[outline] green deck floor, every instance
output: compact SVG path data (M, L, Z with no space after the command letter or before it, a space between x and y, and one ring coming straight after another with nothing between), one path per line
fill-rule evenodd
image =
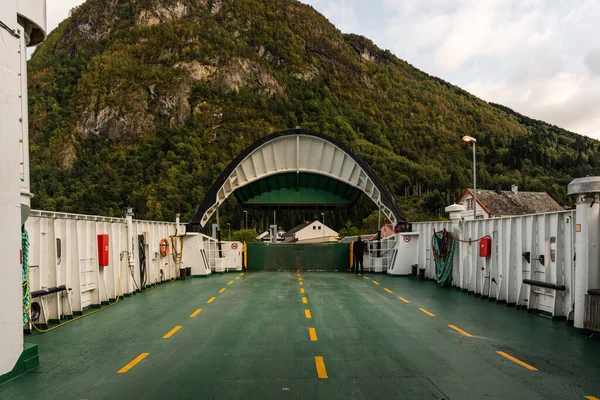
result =
M34 334L25 340L39 345L40 367L0 387L0 399L307 399L582 399L586 396L600 397L600 343L584 339L580 331L560 323L473 297L452 289L441 289L433 283L373 274L367 279L347 273L301 273L302 286L295 273L254 272L242 276L238 273L176 282L127 299L114 307L46 334ZM322 356L328 378L318 379L314 356ZM124 374L116 372L142 353L150 354ZM500 355L496 351L502 351L538 369L534 372ZM447 326L454 325L474 336L468 338ZM310 341L309 328L315 328L317 341ZM176 326L182 327L169 338L162 338ZM189 316L198 308L204 309L194 319ZM307 308L312 313L311 320L304 315ZM436 316L425 315L419 308L427 310Z

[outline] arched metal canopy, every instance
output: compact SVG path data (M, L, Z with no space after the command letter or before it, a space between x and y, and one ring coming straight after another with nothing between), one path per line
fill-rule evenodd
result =
M258 198L270 189L264 189L265 181L283 182L284 187L278 187L272 190L289 189L289 185L285 186L285 181L290 181L290 174L296 174L300 177L319 175L326 177L328 182L327 187L314 189L324 190L348 200L350 204L354 204L356 196L351 193L355 189L362 191L376 204L391 223L407 226L406 221L391 193L365 161L347 146L335 139L314 131L295 129L272 134L255 142L235 158L221 174L207 193L187 227L189 231L200 231L206 224L219 205L235 192L237 198ZM262 187L259 194L256 189ZM336 189L328 189L334 185Z

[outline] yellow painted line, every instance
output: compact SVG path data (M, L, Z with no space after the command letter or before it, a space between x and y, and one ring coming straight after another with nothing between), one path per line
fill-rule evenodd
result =
M585 396L583 397L589 400L600 400L599 398L592 396Z
M305 311L305 316L307 319L311 319L312 318L311 311L307 309Z
M203 311L204 310L200 308L198 309L192 313L192 314L188 317L193 318L199 314L199 313Z
M127 372L136 365L149 355L149 353L141 353L141 354L125 366L118 371L116 372L119 373L125 373Z
M419 310L428 315L432 317L433 317L436 315L432 313L423 308L419 308Z
M300 285L303 285L303 282L299 282Z
M385 291L391 294L394 293L392 291L387 288L384 288Z
M472 335L463 330L459 328L454 325L448 325L450 328L462 334L463 335L468 337L472 337Z
M306 297L302 297L302 301L305 305L306 303L307 305L308 301Z
M380 283L376 281L373 280L372 282L376 285L380 285Z
M241 273L240 276L244 276L245 273Z
M323 359L323 357L319 356L315 356L315 360L318 378L323 379L327 379L328 377L327 373Z
M227 289L225 288L223 288L217 293L221 294Z
M363 276L363 278L369 280L369 278L365 276Z
M228 285L230 285L234 283L234 281L230 281L229 283L228 281Z
M313 341L318 341L317 336L315 328L309 328L309 332L310 340Z
M411 302L406 299L402 297L398 297L399 300L403 301L403 302L408 304L409 303Z
M301 276L298 272L297 276L300 277Z
M302 281L302 278L298 278L298 281Z
M182 328L182 326L175 326L173 329L163 336L163 339L167 339L174 335L178 330Z
M520 365L529 370L533 371L537 371L537 368L534 367L502 351L497 351L497 355L498 354Z
M237 280L241 278L237 277L234 279Z
M216 298L217 297L211 297L207 302L207 304L209 304L213 302Z
M303 293L305 293L305 289L304 288L300 288L300 292Z

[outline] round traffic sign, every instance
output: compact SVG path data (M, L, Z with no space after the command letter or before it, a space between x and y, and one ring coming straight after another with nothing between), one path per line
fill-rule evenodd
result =
M409 243L411 240L411 236L406 235L404 236L403 237L404 242Z
M238 244L236 243L232 243L231 246L232 250L237 250L238 246Z

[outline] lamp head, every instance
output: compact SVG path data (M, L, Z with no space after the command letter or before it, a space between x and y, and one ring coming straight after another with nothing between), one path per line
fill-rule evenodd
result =
M465 142L469 143L470 142L476 143L477 141L476 139L470 136L463 136L462 140Z

